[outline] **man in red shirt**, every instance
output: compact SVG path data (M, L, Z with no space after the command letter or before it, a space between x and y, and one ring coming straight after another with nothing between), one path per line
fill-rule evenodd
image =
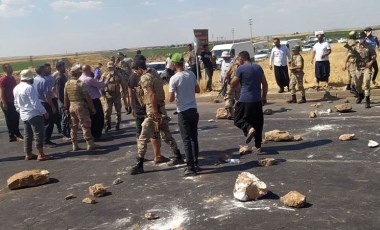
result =
M18 140L23 142L23 137L19 130L19 122L20 116L16 109L14 105L14 99L13 90L17 84L15 78L12 76L13 72L11 65L7 63L2 65L4 73L0 78L0 98L1 108L4 114L8 130L9 136L9 142L13 142Z

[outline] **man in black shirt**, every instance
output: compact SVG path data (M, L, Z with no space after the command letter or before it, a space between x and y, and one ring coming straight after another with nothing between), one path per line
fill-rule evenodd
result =
M207 83L207 90L208 92L212 91L212 83L213 69L213 65L211 60L212 56L211 52L209 51L208 46L206 43L204 46L203 44L203 50L200 55L208 78Z

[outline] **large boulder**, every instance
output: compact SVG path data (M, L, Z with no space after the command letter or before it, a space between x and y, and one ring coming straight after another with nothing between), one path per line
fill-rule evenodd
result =
M241 201L245 201L256 200L261 197L267 194L268 190L267 185L254 175L248 172L241 172L236 180L235 185L233 190L233 194L235 198Z
M281 202L290 207L301 208L306 204L306 197L302 194L297 191L290 191L289 193L284 196L283 195L280 199Z
M289 141L293 141L294 137L287 131L273 130L271 131L265 132L265 140L267 141L284 142Z
M276 161L274 158L261 158L263 159L259 159L259 162L258 160L260 166L264 167L273 165L277 162Z
M94 185L89 187L89 191L90 195L93 195L95 197L100 197L105 196L107 191L106 190L104 186L102 185L104 184L96 184Z
M252 148L251 148L248 146L240 146L239 153L241 155L243 155L252 153Z
M345 104L340 104L335 106L335 108L338 112L345 113L350 112L352 109L352 105L349 103L343 103Z
M228 115L228 111L224 108L218 108L216 114L216 118L219 119L227 119Z
M49 182L50 180L49 173L50 172L46 170L42 170L38 169L39 170L34 170L24 171L17 173L12 176L7 180L7 184L8 188L12 190L27 187L33 187L45 184Z

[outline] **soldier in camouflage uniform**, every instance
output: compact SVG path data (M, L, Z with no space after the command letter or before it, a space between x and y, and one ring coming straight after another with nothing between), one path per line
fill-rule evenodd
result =
M356 67L355 86L358 93L358 97L357 98L356 103L360 104L365 97L365 108L370 108L370 87L372 72L372 66L376 58L376 54L374 49L365 42L365 33L362 31L357 34L357 39L359 39L359 43L354 47L354 52L359 55L356 59ZM364 91L363 93L362 85L364 81Z
M116 130L120 130L121 114L121 106L122 108L121 100L122 96L124 101L127 94L127 86L119 69L115 68L115 65L111 61L107 63L107 72L104 73L101 78L101 81L105 81L106 78L108 78L108 82L106 87L104 89L104 93L103 98L104 96L105 118L105 124L106 122L105 132L108 132L111 128L111 120L112 108L114 105L117 115ZM123 93L122 95L121 90Z
M343 71L347 70L346 89L346 90L350 90L350 92L356 95L357 95L357 93L355 89L354 81L356 73L356 60L355 55L353 55L352 51L348 50L347 49L347 53L346 58L343 65ZM351 31L349 34L349 39L347 43L352 48L356 46L356 35L357 35L356 31Z
M237 59L235 59L225 74L225 76L223 80L223 82L228 82L227 84L227 88L226 93L224 97L225 104L225 108L228 112L228 116L227 119L232 120L233 120L233 116L234 112L233 109L236 101L239 99L240 95L240 83L236 86L232 87L229 83L231 80L236 74L237 69L239 65Z
M138 160L137 165L132 168L131 174L133 175L145 172L143 168L144 157L147 150L147 144L150 138L158 139L158 146L160 149L160 138L162 138L170 147L176 158L171 163L171 165L181 164L185 163L175 141L170 132L168 124L169 117L167 115L165 107L165 96L162 79L161 79L156 71L152 69L147 70L145 61L141 60L135 60L134 66L134 70L137 75L141 76L140 83L139 82L140 87L136 91L137 97L146 107L147 116L142 124L142 131L137 143L138 149Z
M292 48L292 53L291 64L289 68L291 72L290 77L290 82L289 86L291 93L291 99L286 102L291 103L297 103L296 95L296 85L298 85L298 87L301 92L301 99L298 103L306 103L305 92L305 90L303 84L304 70L303 72L304 66L304 60L300 52L301 49L300 46L296 46Z
M87 150L92 150L98 147L94 142L93 137L91 133L91 123L90 110L92 115L96 113L94 105L87 91L85 84L78 79L82 74L80 65L76 65L71 68L71 72L72 78L66 82L64 90L64 107L66 113L70 113L71 119L71 135L72 147L73 151L79 150L77 139L77 133L79 124L80 124L83 132L83 136L87 143Z
M118 56L116 60L115 67L115 71L118 72L125 84L126 85L128 85L129 77L131 76L132 72L131 63L132 65L132 59L130 58L126 58L124 54L122 52L118 52ZM131 106L128 95L124 95L124 91L121 91L124 107L126 111L127 114L130 114L132 111L130 104Z

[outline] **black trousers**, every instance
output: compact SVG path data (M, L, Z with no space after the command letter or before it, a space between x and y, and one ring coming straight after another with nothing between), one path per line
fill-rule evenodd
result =
M372 81L375 81L379 70L377 60L374 61L372 66L374 71L373 70Z
M52 101L53 104L56 109L57 113L55 114L54 115L54 119L53 117L54 123L56 126L58 130L58 131L62 130L61 119L60 109L58 105L58 98L53 98Z
M249 129L253 127L255 130L255 148L261 148L263 127L264 123L264 119L262 107L262 101L258 102L247 103L243 102L236 102L235 107L234 124L243 131L244 135L247 136Z
M53 115L52 110L52 109L48 103L46 102L42 102L42 104L49 115L49 117L46 121L45 119L45 128L44 141L45 143L50 142L52 134L54 128L55 118L56 120L55 116L57 115L57 113Z
M212 80L213 72L213 68L205 68L206 74L208 79L207 80L207 89L210 89L211 91L212 87Z
M185 111L178 113L178 124L181 136L184 146L185 153L187 161L187 165L192 168L198 165L199 144L198 143L198 133L197 128L198 130L199 115L196 108L192 108Z
M285 87L289 87L289 84L290 80L287 66L274 66L274 72L277 85L282 89Z
M12 138L16 137L20 137L22 136L19 130L19 122L20 116L18 112L17 112L13 102L9 103L8 101L7 104L7 110L2 109L5 117L6 124L8 129L9 137Z
M104 125L104 113L103 108L101 102L99 98L95 98L97 99L92 99L96 112L96 114L91 116L91 132L93 137L96 138L100 138L102 134L102 132Z
M200 66L198 64L198 77L197 74L197 65L195 64L196 65L192 65L190 70L197 76L197 80L201 79L202 77Z
M316 61L315 64L315 74L317 82L323 81L324 82L329 82L330 70L330 62L328 61Z

